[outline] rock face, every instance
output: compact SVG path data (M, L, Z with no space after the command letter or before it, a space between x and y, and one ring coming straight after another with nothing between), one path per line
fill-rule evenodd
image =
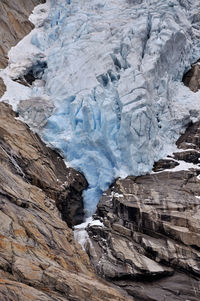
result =
M97 301L108 300L119 301L132 300L125 297L118 291L96 277L87 256L74 240L73 233L62 219L56 205L62 210L63 216L70 223L74 222L74 213L81 221L80 193L87 184L83 176L72 169L67 169L61 157L55 152L44 145L37 135L33 134L25 124L15 119L16 115L7 104L0 103L0 301L10 300L15 301L69 301L75 300L80 301L88 300ZM71 202L79 204L72 207ZM80 211L78 215L76 210Z
M178 300L199 300L200 296L199 284L200 272L200 236L199 232L200 226L200 169L198 164L200 156L200 121L189 127L185 134L177 141L177 146L181 149L167 160L162 160L155 165L162 171L139 177L130 176L123 180L118 179L111 188L104 193L97 208L96 216L103 222L104 226L88 226L88 231L90 238L87 248L88 253L98 273L105 278L122 287L137 300L167 301ZM172 171L163 170L167 168Z
M0 103L0 150L2 154L2 162L8 164L12 172L21 176L26 181L38 187L44 191L48 197L56 201L57 205L61 211L64 219L68 224L70 226L82 222L84 213L83 208L82 192L87 186L87 182L83 176L78 172L71 168L66 168L64 162L59 154L47 147L45 145L38 136L32 133L26 125L19 121L15 120L16 115L9 106L3 103Z
M0 77L0 97L3 95L6 90L6 87L2 79Z
M200 88L200 66L198 61L196 64L193 64L191 69L184 75L183 80L184 84L190 88L193 92L197 92Z

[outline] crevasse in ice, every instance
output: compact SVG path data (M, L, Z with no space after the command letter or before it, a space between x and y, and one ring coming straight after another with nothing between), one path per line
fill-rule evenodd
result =
M139 175L150 171L154 161L168 154L178 136L190 119L198 116L199 112L198 100L199 93L194 94L181 83L183 74L189 69L191 63L195 62L200 56L200 19L198 13L200 6L199 1L177 0L52 0L48 2L50 8L48 17L44 21L36 23L36 29L30 36L30 42L35 49L24 64L10 60L10 72L20 73L27 63L34 63L39 57L47 62L48 67L45 71L43 78L46 83L44 88L35 87L25 95L48 97L54 102L55 110L41 133L44 140L62 150L68 162L74 167L83 172L87 179L89 184L88 190L84 192L85 207L88 214L92 214L102 193L112 182L117 177L131 175ZM42 13L43 5L41 10L37 8L35 15Z

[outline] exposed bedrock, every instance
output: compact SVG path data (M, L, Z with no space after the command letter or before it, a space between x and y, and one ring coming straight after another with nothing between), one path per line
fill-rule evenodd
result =
M0 80L0 97L5 93L6 89L6 87L1 77Z
M68 223L80 222L82 218L82 207L81 192L87 184L83 176L79 173L70 168L66 168L62 158L54 151L46 147L37 135L33 134L25 124L15 119L16 115L7 104L0 103L0 301L70 301L126 301L130 299L108 283L97 278L86 254L74 239L73 232L61 218L57 206L62 210L63 216Z
M198 61L197 63L193 64L190 70L184 75L183 80L184 84L190 88L193 92L197 92L200 88L200 62Z
M189 126L185 134L181 136L177 143L179 150L168 159L162 160L155 164L161 171L138 177L130 176L125 179L118 179L103 195L98 205L96 215L103 222L104 226L88 226L87 230L90 238L86 248L91 260L97 271L100 275L125 289L136 300L166 301L183 300L196 301L200 299L199 281L200 275L200 195L200 168L198 162L200 155L200 121Z

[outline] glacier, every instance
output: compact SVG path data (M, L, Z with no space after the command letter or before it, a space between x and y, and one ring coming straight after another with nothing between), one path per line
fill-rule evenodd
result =
M199 104L200 92L194 93L182 84L182 76L200 56L200 4L198 0L120 0L48 0L46 4L37 6L29 19L35 24L35 29L9 52L9 66L0 72L7 87L7 91L1 100L7 100L18 110L20 100L38 99L53 103L54 109L43 128L38 128L38 132L45 141L61 151L70 165L85 174L90 187L84 192L85 215L90 216L94 211L101 195L117 177L125 177L129 175L141 175L151 171L154 162L175 150L175 141L188 123L199 118L200 108ZM38 62L44 63L48 66L44 71L42 78L37 80L32 86L26 87L12 80L23 75L30 67L38 64Z

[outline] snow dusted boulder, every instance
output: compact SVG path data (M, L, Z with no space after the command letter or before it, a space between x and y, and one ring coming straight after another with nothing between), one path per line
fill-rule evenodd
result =
M18 112L19 114L28 125L37 130L43 127L46 123L48 118L52 115L54 108L54 106L51 100L47 99L44 99L37 97L33 98L28 99L30 100L23 100L19 102L18 108Z

